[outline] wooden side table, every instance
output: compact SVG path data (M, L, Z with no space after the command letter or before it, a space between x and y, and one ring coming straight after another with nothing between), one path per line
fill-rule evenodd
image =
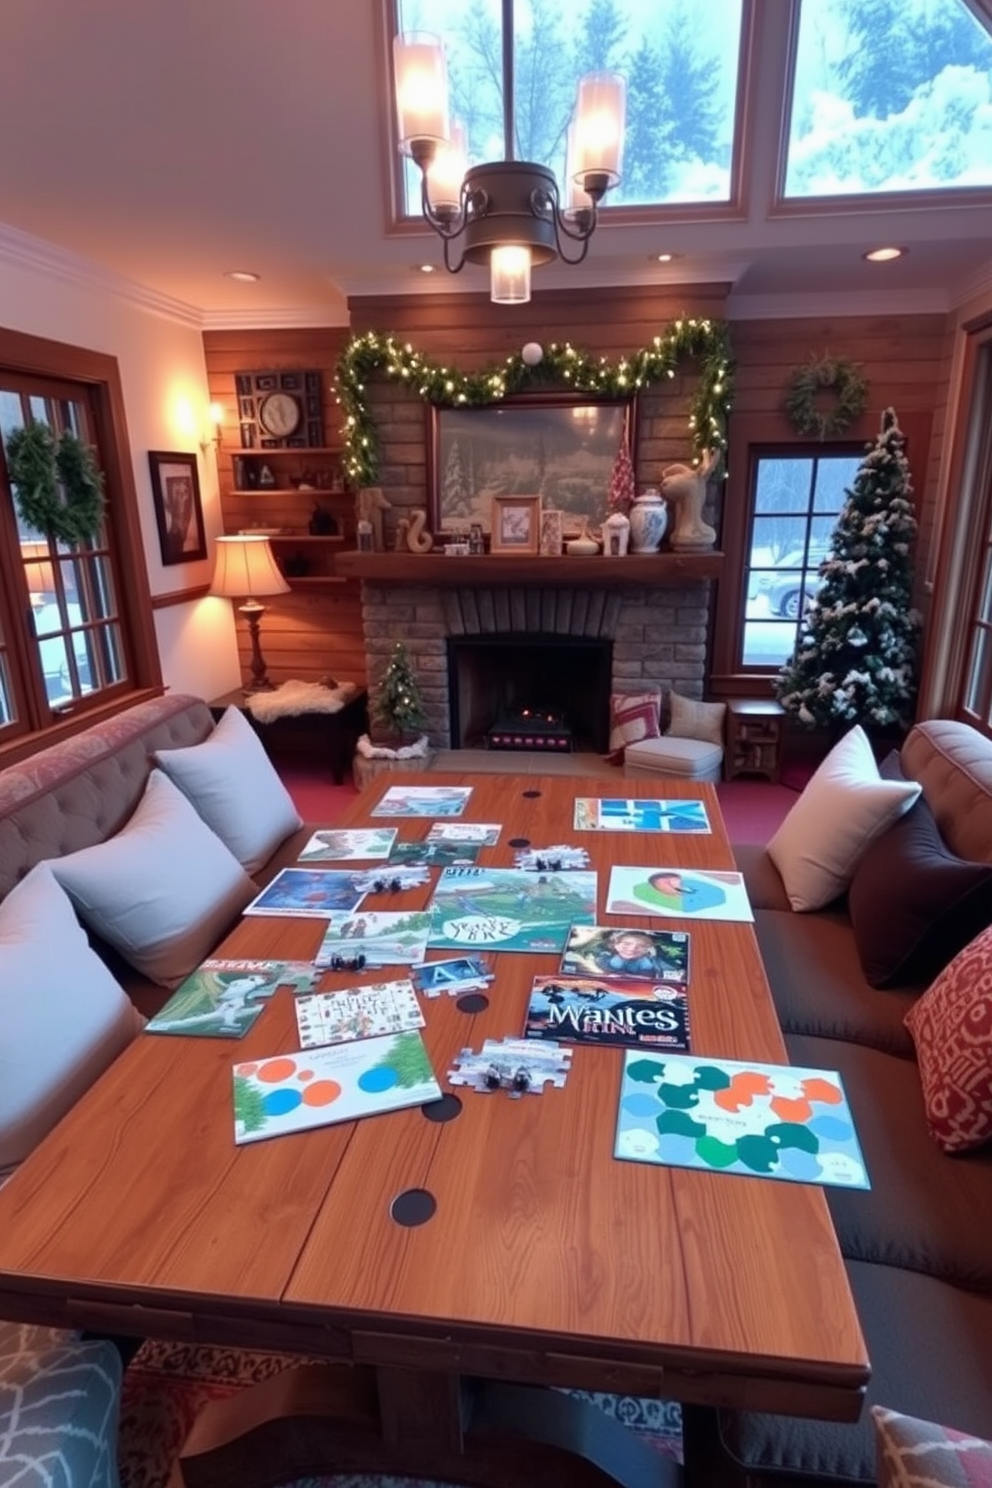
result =
M283 716L268 722L259 722L248 707L245 693L239 688L211 701L209 705L215 720L221 717L226 708L233 705L241 709L261 739L272 760L307 757L329 763L334 783L341 784L351 769L357 740L368 728L368 691L360 690L335 713L315 712Z
M743 774L759 774L776 783L780 779L785 727L785 710L774 700L733 699L728 701L727 724L727 744L725 758L725 777L729 780Z

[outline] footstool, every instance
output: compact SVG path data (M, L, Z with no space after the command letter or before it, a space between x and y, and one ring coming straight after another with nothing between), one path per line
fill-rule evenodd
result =
M624 755L624 774L628 777L651 777L716 782L720 780L724 751L720 745L700 740L664 736L644 740L627 746Z

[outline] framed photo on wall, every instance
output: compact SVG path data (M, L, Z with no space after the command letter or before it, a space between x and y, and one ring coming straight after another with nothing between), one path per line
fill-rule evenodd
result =
M576 536L583 528L583 517L594 528L608 515L607 501L614 464L625 436L636 464L635 397L594 399L571 393L523 395L476 408L428 408L427 473L433 531L466 530L475 521L489 532L493 497L538 492L545 508L561 510L564 536Z
M196 561L207 557L207 548L197 466L196 454L149 451L149 460L153 501L158 529L162 564L166 566Z
M539 495L522 495L500 495L492 497L490 553L495 554L535 554L539 553L541 513L541 499Z

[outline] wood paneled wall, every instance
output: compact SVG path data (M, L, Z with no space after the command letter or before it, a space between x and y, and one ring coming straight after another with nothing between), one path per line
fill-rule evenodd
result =
M211 398L225 409L224 445L220 457L221 499L226 531L235 531L268 515L263 496L232 497L232 457L239 443L234 372L265 367L319 367L325 374L325 430L328 444L339 442L341 417L333 393L333 367L351 334L371 330L393 334L435 359L469 371L500 362L528 341L571 343L581 350L613 359L643 346L678 316L726 317L727 284L541 291L538 275L534 301L522 307L493 306L484 292L406 297L362 297L351 300L351 328L207 332L204 337ZM917 570L924 574L934 527L933 497L940 454L950 367L950 328L944 314L881 317L861 316L730 322L737 369L729 458L733 464L735 432L758 418L768 439L796 440L783 408L790 375L798 364L827 352L862 364L870 387L869 409L844 438L866 443L876 434L884 407L893 405L908 436L921 532ZM366 683L359 590L355 582L322 585L313 580L270 602L262 630L263 649L274 681L325 676ZM348 545L353 545L353 498L335 498L334 507L346 516ZM691 375L672 386L673 399L684 405ZM300 527L305 528L313 497L298 496ZM246 631L238 638L245 676L249 651ZM637 473L642 482L659 477L654 467ZM684 450L665 457L677 459L689 456L688 439Z

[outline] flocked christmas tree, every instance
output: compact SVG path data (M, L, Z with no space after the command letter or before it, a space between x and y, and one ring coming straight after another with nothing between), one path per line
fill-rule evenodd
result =
M426 716L419 687L404 644L397 641L390 660L374 693L372 704L372 718L388 735L413 733L425 724Z
M775 691L782 706L809 727L821 726L834 730L862 724L868 731L909 724L915 692L916 636L920 618L912 608L911 550L916 530L909 469L904 452L905 442L893 408L884 411L880 434L863 459L833 532L830 554L820 566L821 586L802 618L795 653L779 674Z

